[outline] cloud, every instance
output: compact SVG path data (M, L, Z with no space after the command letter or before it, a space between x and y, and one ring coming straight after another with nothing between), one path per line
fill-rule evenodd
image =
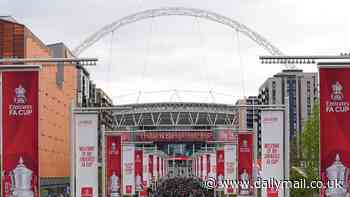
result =
M115 31L113 39L108 35L86 51L83 56L99 57L100 61L98 67L89 69L92 73L92 77L99 87L105 88L116 99L122 94L144 90L154 91L164 89L190 89L205 91L212 89L235 95L256 95L259 87L267 78L280 71L283 67L279 65L261 65L257 56L269 54L264 49L243 35L239 35L239 43L235 31L220 24L202 19L196 19L192 17L172 16L143 20L123 27ZM346 25L348 23L350 2L346 0L339 0L334 2L310 0L306 1L298 0L243 0L239 1L225 0L214 1L206 0L130 0L126 1L94 0L56 1L34 0L21 1L17 0L2 0L0 4L3 15L10 14L26 25L41 39L46 43L65 42L69 47L74 48L84 39L105 25L125 16L147 9L173 6L198 8L213 11L232 18L246 25L260 34L284 52L291 55L338 54L342 52L349 52L347 38L350 32L350 26ZM316 71L316 67L308 65L299 67L309 71ZM158 97L151 94L155 100ZM111 49L111 39L113 44Z

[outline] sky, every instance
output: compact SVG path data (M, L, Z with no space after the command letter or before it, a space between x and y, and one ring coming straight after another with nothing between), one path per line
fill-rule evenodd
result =
M145 19L122 27L109 34L82 53L79 57L97 57L99 61L96 67L88 68L91 73L93 81L107 92L116 104L143 102L167 102L171 101L194 102L212 102L233 104L239 98L258 94L259 86L268 78L284 69L283 65L268 65L259 63L258 55L270 55L267 51L246 36L224 25L205 19L186 16L165 16ZM245 25L265 38L287 55L338 55L345 52L350 53L349 44L350 26L348 25L350 0L327 1L305 0L120 0L62 0L58 1L36 0L0 0L0 15L11 15L24 24L46 44L63 42L72 50L86 38L103 27L121 18L144 10L165 7L180 7L204 9L228 17ZM316 72L318 68L314 65L297 65L306 72Z

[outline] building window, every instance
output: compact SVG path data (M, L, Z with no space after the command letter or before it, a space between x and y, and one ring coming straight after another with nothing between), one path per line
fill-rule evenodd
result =
M272 104L276 104L276 83L274 80L272 83Z

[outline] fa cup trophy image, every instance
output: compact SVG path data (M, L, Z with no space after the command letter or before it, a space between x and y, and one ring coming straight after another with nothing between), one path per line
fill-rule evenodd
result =
M136 189L141 190L142 190L142 186L141 177L138 173L136 176Z
M11 178L14 184L12 184L13 197L34 197L34 193L32 189L32 178L33 172L24 165L23 157L19 157L19 162L15 169L13 170L11 174Z
M110 183L111 197L119 197L120 195L119 191L120 187L119 182L119 178L120 177L116 176L115 171L113 171L112 176L110 178Z
M114 141L111 146L111 153L112 155L117 153L116 150L116 144Z
M240 186L241 184L240 188L241 186L240 191L240 195L249 195L249 174L248 174L246 169L243 169L243 171L240 176Z
M333 197L346 197L347 195L347 191L348 185L347 187L348 173L348 168L342 164L340 158L339 154L337 154L335 160L331 166L326 169L326 172L329 183L330 183L326 191L326 196ZM340 183L341 187L337 187L340 185L335 184L337 183L335 182Z

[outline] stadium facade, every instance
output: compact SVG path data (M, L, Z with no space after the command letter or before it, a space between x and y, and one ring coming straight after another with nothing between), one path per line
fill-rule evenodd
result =
M170 172L172 172L172 167L178 170L174 173L186 174L191 173L192 162L190 158L195 152L199 152L205 149L211 149L218 146L217 142L226 140L234 132L238 132L238 109L236 105L232 105L212 103L206 103L166 102L162 103L149 103L137 104L117 105L123 110L116 110L113 114L115 121L114 131L133 131L136 133L140 132L144 133L144 140L154 142L144 146L157 147L157 149L168 155L171 159L168 159Z

